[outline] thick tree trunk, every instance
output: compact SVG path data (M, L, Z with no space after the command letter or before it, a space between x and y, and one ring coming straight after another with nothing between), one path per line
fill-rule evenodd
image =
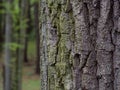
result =
M52 1L54 0L50 0L47 2L43 4L45 4L42 10L41 15L46 15L46 24L45 31L41 31L41 35L43 35L43 37L41 41L42 45L42 51L41 55L43 59L41 63L42 70L46 68L45 72L47 76L45 79L45 77L40 80L46 79L44 83L47 83L48 90L120 90L120 50L120 17L119 19L120 11L120 4L119 0L58 0ZM41 30L43 30L43 26L44 22L42 22L42 26ZM46 52L44 47L45 47L47 48ZM43 76L43 71L41 73ZM40 18L43 20L43 17ZM43 80L41 83L43 84ZM42 66L44 65L45 67Z

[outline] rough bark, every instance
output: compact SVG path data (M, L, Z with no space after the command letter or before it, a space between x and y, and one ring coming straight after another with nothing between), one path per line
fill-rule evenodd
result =
M119 90L120 88L120 1L118 0L112 0L114 1L113 10L113 18L114 26L112 32L112 39L114 47L113 58L113 66L114 70L113 68L114 74L114 90Z
M47 49L45 53L46 53L46 57L41 53L42 57L46 58L47 62L46 69L47 67L48 71L46 71L47 79L46 81L48 89L46 90L120 90L120 65L119 67L120 61L120 27L120 1L118 0L48 0L46 4L45 2L46 7L44 8L48 11L44 13L47 17L46 22L47 24L45 28L46 32L45 38L43 39L42 37L42 41L47 44L46 45ZM43 73L42 71L41 74Z
M47 40L46 36L47 32L46 34L47 29L46 31L47 28L46 27L47 23L46 20L47 22L46 17L46 11L47 7L46 4L46 0L40 0L40 13L41 21L40 26L41 24L40 37L41 38L40 41L41 39L40 44L41 44L40 47L41 45L40 51L41 49L41 54L43 55L40 56L41 62L40 61L41 66L40 64L41 68L41 82L42 80L41 86L41 90L48 90L48 76L47 78L48 74L48 70L47 61L48 60L47 55Z

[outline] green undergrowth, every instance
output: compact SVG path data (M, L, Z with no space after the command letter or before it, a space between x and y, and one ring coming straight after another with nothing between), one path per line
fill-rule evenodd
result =
M40 89L39 85L40 87L40 80L39 79L37 80L33 80L29 79L29 80L24 81L22 85L24 86L22 86L23 90L39 90Z
M35 59L36 55L35 57L36 53L36 48L35 44L36 46L35 40L29 40L28 45L28 57L29 63L23 65L23 73L22 77L23 75L22 80L22 90L40 90L40 76L35 74L35 70L34 72L35 68ZM0 56L0 90L3 90L2 79L3 79L2 74L2 66L3 60Z
M23 74L22 82L23 80L22 85L22 90L39 90L40 88L40 76L35 74L34 71L34 66L33 65L27 66L29 65L24 65Z
M36 43L35 40L31 40L33 41L29 41L28 44L28 53L27 51L28 55L28 59L30 60L34 60L35 59L36 51L36 45L35 47Z

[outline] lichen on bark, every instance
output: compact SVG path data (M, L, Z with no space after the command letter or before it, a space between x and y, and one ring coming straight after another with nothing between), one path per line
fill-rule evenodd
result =
M49 64L48 66L49 70L48 72L49 76L49 90L72 90L72 74L70 58L72 42L71 38L71 34L73 34L73 29L74 31L73 25L74 27L74 22L72 14L72 8L70 8L70 4L71 5L69 0L58 0L52 1L54 0L49 0L48 5L49 10L48 25L49 30L48 31L48 54L49 52L48 56ZM52 82L51 80L52 78Z
M119 14L120 16L120 5L119 0L47 0L46 4L48 9L47 16L47 26L46 24L47 30L47 49L48 69L48 90L120 90L120 49L120 19Z

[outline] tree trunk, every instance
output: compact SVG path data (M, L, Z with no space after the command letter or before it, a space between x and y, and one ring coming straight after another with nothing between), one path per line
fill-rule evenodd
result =
M4 20L5 18L3 13L1 11L0 16L0 53L2 50L3 38L4 25ZM0 6L0 10L2 11L3 10L3 6L1 5ZM3 4L3 1L1 0L0 3L0 4Z
M42 6L41 8L40 6L41 12L41 18L42 22L41 27L41 61L41 77L41 81L42 85L47 85L45 86L48 88L43 90L120 90L120 65L119 67L120 61L120 17L119 19L120 11L120 4L119 0L58 0L52 1L54 0L50 0L47 2L42 2L46 0L41 0Z
M17 14L12 13L10 14L16 18L12 18L13 21L11 25L13 26L13 27L12 28L12 33L13 31L12 38L12 42L9 44L12 44L14 42L16 44L18 45L15 47L14 46L15 50L13 50L11 49L12 54L10 67L11 67L11 73L10 77L11 79L10 83L11 85L10 90L21 90L22 88L21 82L22 78L22 69L23 55L23 51L22 44L23 46L24 37L25 33L24 35L23 31L24 33L23 26L20 26L23 20L23 18L19 18L19 17L23 17L24 16L20 14L24 13L22 11L23 8L21 4L23 4L23 1L21 1L17 0L16 3L13 4L13 2L11 5L13 8L11 8L11 11L16 9L14 9L15 7L16 5L20 11L20 6L21 8L21 12L15 13ZM21 28L16 29L15 26L16 27L18 26ZM13 35L16 34L16 36ZM13 25L16 25L14 26Z
M27 63L28 61L28 52L27 54L28 50L28 45L29 37L28 36L32 28L31 27L31 21L30 8L30 0L26 0L25 2L24 0L25 6L24 10L25 8L24 16L25 14L25 19L27 19L26 25L27 25L25 32L26 35L25 36L24 51L24 62Z
M5 65L3 63L2 67L2 71L3 83L3 90L5 90Z
M11 38L12 26L12 17L10 13L8 12L10 11L6 11L6 15L5 20L6 18L5 23L6 23L5 28L5 90L10 90L10 85L11 87L10 82L10 65L11 57L10 46L9 46L11 42ZM6 2L10 5L12 2L12 0L7 0Z
M41 62L40 61L41 66L40 64L41 68L40 66L41 70L41 83L42 81L41 86L41 90L48 90L48 73L47 58L47 44L46 35L47 29L46 31L47 27L46 29L47 22L46 17L46 6L47 8L46 4L46 0L41 0L40 3L39 7L40 5L40 12L41 10L40 14L41 20L40 19L41 23L40 22L41 26L40 35L41 40L40 38L41 41L40 42L41 46L40 44L41 48L40 49L42 55L40 56Z
M37 1L34 5L34 25L35 23L34 27L36 35L36 65L35 72L36 74L40 74L40 50L38 48L40 47L40 43L39 30L39 16L38 18L39 14L38 16L39 12L38 14L39 10L38 12L39 8L39 5Z

